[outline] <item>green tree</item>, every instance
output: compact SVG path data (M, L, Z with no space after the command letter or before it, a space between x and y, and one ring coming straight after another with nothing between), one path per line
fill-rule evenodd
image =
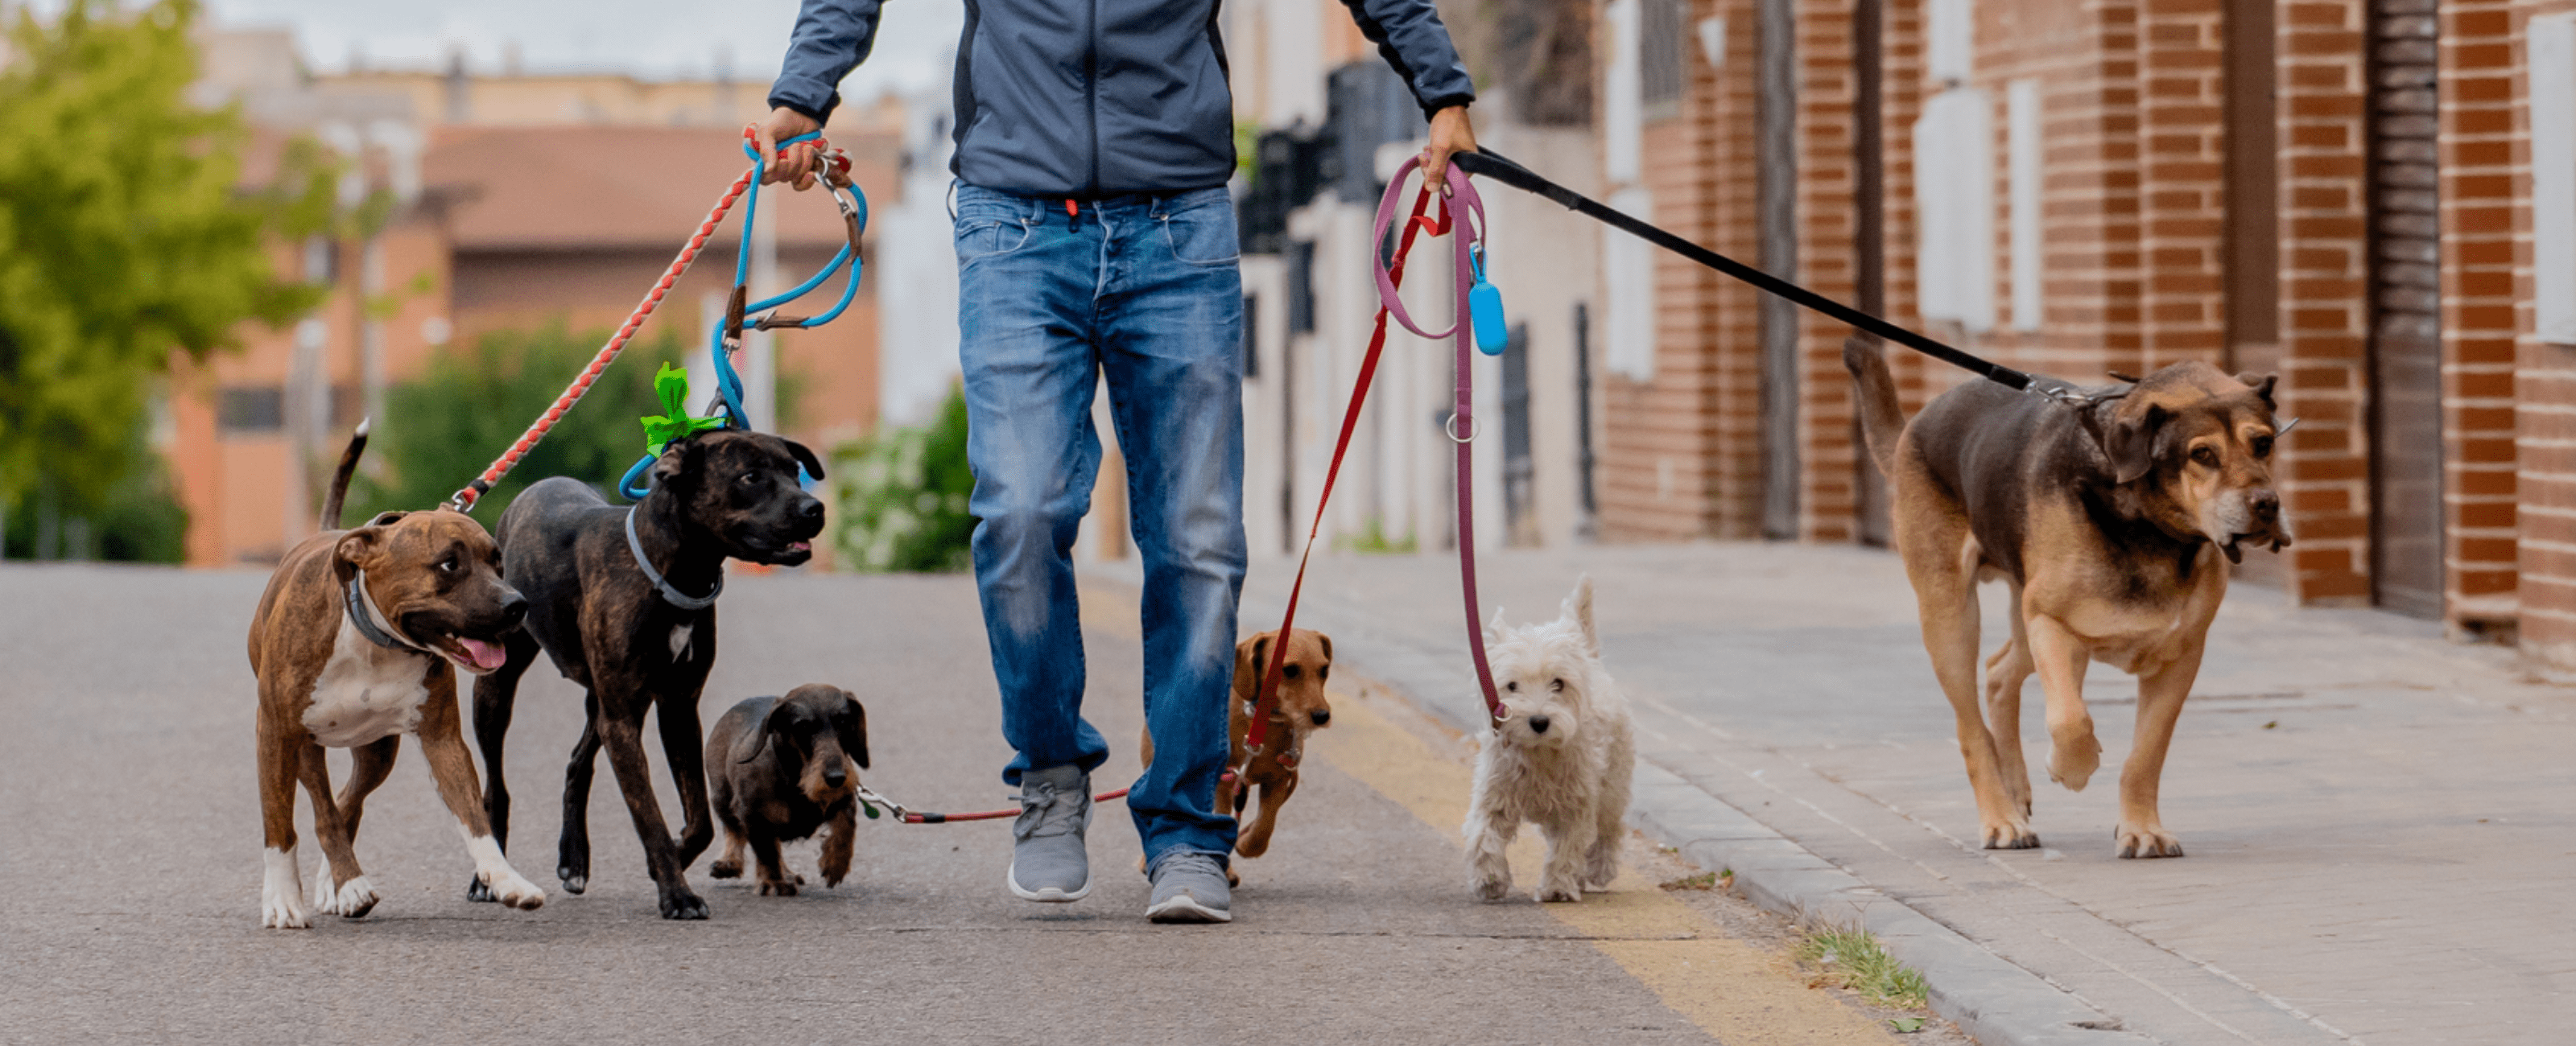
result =
M198 10L192 0L162 0L128 13L109 0L72 0L50 23L21 8L5 31L12 58L0 71L0 505L24 505L35 495L69 517L102 512L129 478L152 469L150 448L141 439L160 380L176 357L199 360L228 345L244 320L282 324L313 306L322 291L276 275L266 248L327 227L334 221L330 174L315 148L297 147L270 190L244 191L240 153L248 133L237 111L193 106L185 96L199 69L189 32Z
M381 462L381 479L362 474L356 481L344 519L353 522L385 510L420 510L441 504L509 448L588 363L610 334L604 330L573 334L559 322L535 331L491 333L478 338L470 348L450 350L433 358L422 376L387 389L386 416L374 420L369 457ZM663 411L652 386L657 362L682 359L679 336L668 330L650 342L634 341L499 485L479 500L474 514L490 527L515 495L535 480L566 474L607 492L646 449L640 418ZM712 388L712 376L694 375L691 410L702 410Z
M952 389L938 416L925 426L889 430L869 439L843 444L832 452L833 498L837 502L835 543L847 567L864 572L924 572L963 571L971 566L970 540L975 522L966 509L975 482L966 457L967 410L960 391Z

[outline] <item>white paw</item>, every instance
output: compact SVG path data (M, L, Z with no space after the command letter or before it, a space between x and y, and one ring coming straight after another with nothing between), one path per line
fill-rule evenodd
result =
M486 882L497 900L502 904L513 909L532 910L541 907L545 899L544 891L512 870L506 870L505 874L495 879L487 876Z
M326 855L317 868L309 894L308 906L321 914L337 914L334 908L336 894L330 862Z
M264 852L261 925L265 928L307 928L309 923L302 901L293 852L270 849Z
M1582 890L1580 881L1573 878L1551 878L1542 881L1535 893L1536 900L1543 902L1572 902L1581 900Z
M1511 884L1507 875L1503 877L1478 877L1471 884L1474 893L1481 901L1499 901L1510 893Z
M367 914L378 902L380 898L365 875L361 875L331 891L325 884L324 889L328 895L327 899L317 902L316 907L320 913L356 918Z

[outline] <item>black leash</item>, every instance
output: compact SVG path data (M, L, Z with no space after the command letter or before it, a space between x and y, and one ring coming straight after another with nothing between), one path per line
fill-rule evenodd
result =
M1490 150L1455 153L1450 161L1468 172L1543 197L1769 293L1880 338L1891 341L2019 391L2030 392L2058 402L2077 406L2094 398L2055 381L2039 382L2030 374L1997 364L1737 261L1563 187Z

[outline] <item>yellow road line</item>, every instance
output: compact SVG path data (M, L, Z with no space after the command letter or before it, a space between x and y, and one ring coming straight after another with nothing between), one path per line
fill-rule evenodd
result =
M1738 940L1634 871L1625 868L1607 893L1590 895L1578 903L1545 905L1543 910L1581 935L1673 1010L1729 1046L1830 1046L1891 1040L1886 1029L1809 986L1787 958ZM1461 832L1472 784L1471 767L1441 753L1352 694L1335 691L1333 728L1310 735L1311 755L1400 805L1465 852ZM1128 639L1138 636L1136 601L1124 590L1085 585L1081 599L1084 624ZM1534 888L1544 844L1530 827L1515 842L1509 853L1522 898ZM1463 860L1456 876L1458 890L1468 890Z
M1723 930L1633 871L1625 869L1606 894L1589 895L1580 903L1544 905L1544 911L1579 933L1676 1012L1730 1046L1799 1046L1885 1040L1886 1030L1806 984L1787 959L1726 935ZM1309 743L1314 756L1389 798L1463 848L1460 829L1466 814L1473 773L1350 695L1336 693L1333 728L1315 733ZM1533 887L1543 848L1532 828L1516 840L1510 855L1522 897ZM1467 890L1463 861L1457 876L1459 890Z

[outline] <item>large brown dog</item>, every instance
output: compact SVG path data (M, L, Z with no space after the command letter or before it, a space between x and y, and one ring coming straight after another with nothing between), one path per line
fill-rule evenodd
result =
M2182 846L2160 823L2157 803L2161 766L2241 545L2290 544L2270 475L2276 423L2272 375L2229 376L2203 363L2179 362L2077 407L1982 381L1940 395L1908 424L1901 416L1891 375L1878 347L1855 340L1845 348L1871 456L1893 486L1892 532L1918 599L1924 643L1954 714L1988 849L2037 847L2019 725L2021 686L2035 670L2045 694L2052 780L2079 792L2099 765L2100 749L2081 689L2088 659L2112 665L2139 677L2135 746L2122 773L2116 851L2120 857L2182 857ZM1989 658L1980 716L1978 582L2000 577L2013 599L2013 636Z
M1277 630L1263 632L1239 642L1229 708L1231 748L1228 766L1235 778L1218 783L1218 809L1242 812L1255 785L1261 788L1257 814L1239 830L1236 852L1247 858L1265 854L1281 808L1297 787L1304 745L1311 731L1328 726L1332 714L1326 690L1332 659L1332 640L1322 633L1296 628L1287 649L1265 750L1255 757L1247 754L1246 739L1261 673L1265 671ZM1139 740L1143 765L1151 766L1154 745L1149 731ZM1229 869L1229 880L1239 882L1239 876Z
M336 530L347 483L367 441L362 423L339 463L321 518L325 530L289 550L262 595L248 639L248 656L259 680L258 755L266 849L262 925L295 929L310 925L299 891L293 799L299 778L306 788L324 861L314 880L312 904L321 911L355 919L379 901L352 849L366 798L391 772L402 732L416 733L437 786L473 856L476 878L512 908L536 909L545 894L508 865L485 822L472 760L463 741L452 664L479 675L502 665L501 634L519 625L527 600L501 581L498 549L481 526L457 511L387 512L354 530ZM335 802L323 746L352 749L353 775Z

